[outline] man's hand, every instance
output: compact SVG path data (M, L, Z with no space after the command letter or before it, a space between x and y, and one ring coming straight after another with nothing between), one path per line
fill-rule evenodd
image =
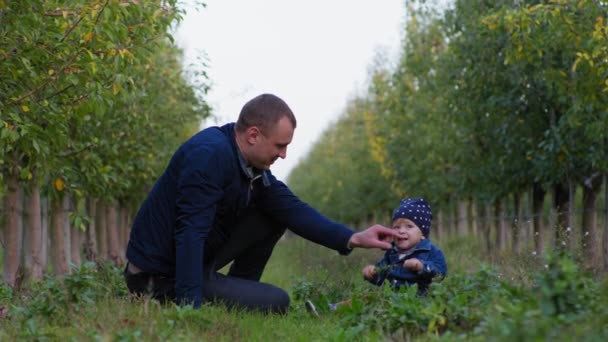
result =
M376 269L374 265L368 265L364 267L362 271L363 277L368 280L372 279L376 274Z
M414 258L412 259L404 260L403 267L408 269L412 271L418 272L422 271L423 267L423 265L421 261L418 259Z
M377 224L370 227L363 231L353 234L350 239L348 245L351 248L359 247L364 248L379 248L387 250L391 248L391 242L393 237L397 237L398 235L397 231L391 229L378 224Z

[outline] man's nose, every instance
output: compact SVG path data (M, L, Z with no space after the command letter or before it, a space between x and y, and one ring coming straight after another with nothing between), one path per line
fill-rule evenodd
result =
M286 153L287 149L285 148L286 149L281 149L279 153L279 157L282 159L285 159L286 157Z

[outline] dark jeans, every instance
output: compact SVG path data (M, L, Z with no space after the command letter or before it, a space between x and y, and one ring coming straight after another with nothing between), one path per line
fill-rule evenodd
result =
M242 308L265 312L286 313L290 302L289 296L284 290L269 284L259 282L266 264L272 253L273 248L286 229L254 209L249 209L231 230L223 230L213 229L206 240L205 244L203 292L203 301L208 302L222 303L232 308ZM131 293L140 294L149 294L160 301L175 300L175 278L143 272L133 273L126 269L125 274L127 285ZM230 269L226 275L217 272L232 261Z

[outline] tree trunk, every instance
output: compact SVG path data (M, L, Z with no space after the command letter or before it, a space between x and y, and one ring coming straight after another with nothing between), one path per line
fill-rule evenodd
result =
M40 189L37 181L31 182L31 189L28 201L28 212L26 225L28 230L27 235L27 244L28 248L26 254L27 265L26 266L30 279L37 281L43 279L44 271L46 264L42 262L47 260L43 257L43 251L44 237L42 223L42 217ZM36 180L36 176L34 175L33 179Z
M130 224L129 211L125 205L120 208L120 215L119 223L120 221L121 243L120 247L121 249L121 254L122 260L126 262L126 249L129 239L130 228L129 225Z
M102 262L106 260L108 256L107 230L106 209L105 203L103 199L99 199L97 202L97 207L96 211L97 215L96 225L97 235L98 259L99 262Z
M513 194L513 198L514 218L512 222L512 246L514 251L518 253L521 251L521 228L523 223L521 221L521 193L517 192Z
M19 284L19 273L21 260L22 244L22 206L20 192L20 186L17 174L10 174L6 176L7 192L4 207L6 211L6 226L4 232L4 238L3 245L5 253L4 258L4 273L3 271L4 282L11 287L17 287Z
M458 227L457 223L458 217L457 208L457 204L454 203L453 199L450 204L450 210L449 212L450 216L448 219L450 223L449 226L449 232L450 236L458 236Z
M471 226L471 234L476 237L478 236L478 217L477 202L473 200L470 200L468 204L469 206L468 210Z
M53 268L55 275L64 275L69 273L68 254L68 249L65 234L65 213L63 209L63 202L62 198L53 198L51 201L51 228L52 232L51 247L51 253L53 264Z
M576 183L570 179L568 182L569 190L568 216L568 220L567 239L568 248L572 251L574 251L575 245L578 240L575 235L579 233L575 230L576 222L576 212L575 203L577 187Z
M539 183L534 183L532 193L532 208L533 224L534 246L535 250L538 254L542 254L544 251L544 226L543 222L544 210L544 201L546 192L542 188Z
M503 208L503 204L501 199L497 199L494 203L494 224L496 229L495 242L495 247L502 251L505 247L505 226L504 222L505 222L503 215L504 215Z
M81 227L69 225L69 229L70 235L70 240L71 260L73 265L78 266L82 264L81 252L82 242L82 235ZM67 208L68 212L74 212L78 213L80 212L77 198L72 198L72 200L68 200L67 204Z
M46 273L48 265L48 253L50 241L49 236L49 202L47 197L41 197L41 209L42 215L41 219L42 233L41 260L41 264L44 266L43 273Z
M589 268L600 268L601 262L599 253L601 248L599 243L601 240L597 225L596 202L601 186L602 179L598 176L591 179L586 180L583 185L583 211L581 233L582 250L585 264Z
M554 245L556 249L568 249L569 243L568 239L570 234L569 217L570 193L568 183L560 183L554 185L553 202L553 207L556 213L555 236L555 240Z
M63 220L63 226L64 238L66 250L66 254L68 265L68 269L72 261L71 250L72 250L71 243L72 239L71 238L71 226L69 216L71 209L71 197L69 193L65 193L62 200Z
M98 252L97 239L97 231L96 227L97 217L97 199L93 198L88 198L86 203L87 211L90 220L87 226L86 233L85 254L86 260L96 262L99 256Z
M602 253L603 259L604 270L608 272L608 174L604 173L603 177L604 193L604 212L603 219L604 217L603 232L603 249Z
M27 185L22 182L20 192L23 196L20 200L23 207L22 212L21 219L22 223L21 227L22 235L22 246L21 244L22 251L21 256L20 274L24 280L29 279L29 274L31 267L32 260L29 254L30 246L30 241L29 241L31 233L28 226L30 219L30 210L29 206L30 202L30 197L28 191L24 191Z
M449 239L452 235L453 217L453 212L452 207L450 202L449 201L446 205L445 209L443 210L444 216L443 214L444 224L444 229L443 231L445 232L444 237L445 239Z
M120 256L119 241L119 237L117 215L116 204L112 202L108 202L108 204L106 208L107 212L107 222L108 244L108 258L116 265L120 265L122 264Z
M444 226L444 219L443 210L439 209L441 210L436 211L435 227L436 227L434 234L433 232L433 237L434 241L441 242L445 233Z
M483 233L483 239L485 243L486 251L488 253L492 250L491 229L491 219L489 215L490 211L488 204L482 203L480 206L481 209L480 214L480 223L479 228L482 235Z
M468 209L467 201L463 200L461 200L457 202L457 232L458 236L466 236L468 233L468 226L467 207Z

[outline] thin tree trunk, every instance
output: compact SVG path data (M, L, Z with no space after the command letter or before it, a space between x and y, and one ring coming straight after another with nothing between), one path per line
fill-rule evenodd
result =
M23 280L26 280L30 278L30 274L32 259L29 254L30 248L30 236L31 232L28 226L30 219L30 197L28 191L24 191L24 189L27 185L22 182L22 189L20 189L20 192L23 196L20 202L22 203L23 209L21 217L22 224L21 228L22 234L22 240L21 249L22 247L20 271L19 275L23 277Z
M575 203L577 187L576 183L570 178L568 182L569 190L568 217L567 239L566 240L569 250L574 251L576 241L581 241L576 238L577 231L575 230L576 224L576 220Z
M457 232L458 236L466 236L468 233L468 228L467 207L468 209L467 201L463 200L461 200L457 202Z
M460 216L459 211L459 203L458 199L453 199L451 202L451 221L452 223L450 228L452 236L455 237L461 236L459 234L459 226L460 222L459 220Z
M456 216L454 212L454 206L450 203L447 211L446 212L445 221L448 234L447 236L451 237L452 235L453 237L456 232Z
M603 258L604 270L608 270L608 174L604 173L603 177L604 195L604 213L603 217L604 219L603 224L603 249L602 254Z
M88 198L86 203L88 216L89 216L90 220L87 226L86 233L85 256L87 260L95 262L99 257L97 241L97 231L96 227L97 219L97 199L93 198Z
M81 253L82 241L82 234L81 227L75 226L70 226L70 242L71 256L72 264L79 267L82 263ZM78 200L74 197L68 203L70 211L78 213L80 212L78 202Z
M457 205L454 204L454 200L450 200L450 208L448 220L449 220L449 235L452 236L456 236L458 235L457 224Z
M20 276L22 276L24 280L29 279L29 274L31 267L31 258L29 254L30 247L29 243L30 235L30 231L28 226L29 220L29 210L30 197L28 191L24 191L27 185L25 183L21 183L20 193L23 197L20 200L21 205L23 206L22 210L21 221L22 240L21 249L22 247L20 266ZM0 229L2 229L1 225Z
M503 215L503 204L501 199L497 199L494 203L494 222L496 230L495 241L495 247L502 251L505 247L505 243L504 239L505 233L505 227Z
M106 207L104 199L99 199L97 203L97 208L96 212L97 214L96 219L97 217L96 225L97 237L98 257L98 261L102 262L106 260L108 256L107 229Z
M478 235L478 217L477 202L474 200L470 200L468 204L469 206L468 210L470 219L471 227L471 233L474 237Z
M130 233L129 224L129 210L125 205L120 208L119 216L121 239L120 250L121 248L121 257L124 262L126 262L126 249L129 239L129 231Z
M500 229L501 233L502 249L505 249L509 247L509 242L510 242L508 234L509 233L508 224L509 224L506 211L507 211L506 204L507 203L506 199L501 199L502 204L501 207L501 214L499 217Z
M48 262L48 253L50 241L49 236L49 204L48 197L41 197L41 209L42 215L41 219L42 233L41 260L41 264L43 265L43 274L47 272Z
M517 191L513 196L514 218L512 224L512 242L513 250L518 253L521 251L521 229L522 225L521 218L521 194Z
M109 202L106 208L107 212L107 216L108 248L108 257L116 266L121 264L120 252L119 247L119 237L116 204L113 202Z
M444 228L444 219L443 210L439 209L436 213L435 225L436 229L433 233L433 237L434 241L441 242L445 233Z
M37 181L31 182L31 189L28 201L27 229L28 245L27 254L27 272L32 280L40 280L43 278L45 265L43 255L43 237L41 201L39 185ZM33 179L36 180L36 176L34 175Z
M534 183L532 192L532 208L533 224L534 246L535 250L538 254L542 254L544 251L544 220L543 222L544 210L543 211L545 195L546 193L538 183Z
M65 213L63 209L63 200L60 198L55 198L51 200L51 228L52 232L51 247L51 253L53 264L53 268L55 275L64 275L69 273L68 257L67 253L68 253L67 243L65 235Z
M71 209L71 197L69 193L65 193L62 200L63 220L63 229L65 245L66 251L65 251L69 268L71 267L72 259L71 253L72 249L71 244L72 239L71 238L71 226L69 216ZM70 273L70 271L67 272Z
M597 198L601 191L602 179L599 174L591 177L584 182L583 187L583 210L581 235L582 251L587 268L600 268L601 262L599 253L600 251L600 242L601 240L597 225L596 202Z
M5 252L4 259L4 268L3 277L6 284L12 287L17 287L19 284L19 272L21 260L22 244L22 206L20 192L20 186L17 174L9 174L6 179L7 191L4 207L6 211L6 226L4 232L4 236L3 247Z
M492 250L491 229L491 219L489 213L491 212L488 204L482 203L480 207L481 209L480 215L481 215L480 224L479 228L482 235L483 233L483 239L485 243L486 251L488 253Z
M557 216L555 227L555 241L554 245L556 249L567 249L569 244L568 240L569 234L568 229L570 229L569 222L569 206L570 202L569 191L569 187L567 183L554 184L553 203L553 207L556 212Z

